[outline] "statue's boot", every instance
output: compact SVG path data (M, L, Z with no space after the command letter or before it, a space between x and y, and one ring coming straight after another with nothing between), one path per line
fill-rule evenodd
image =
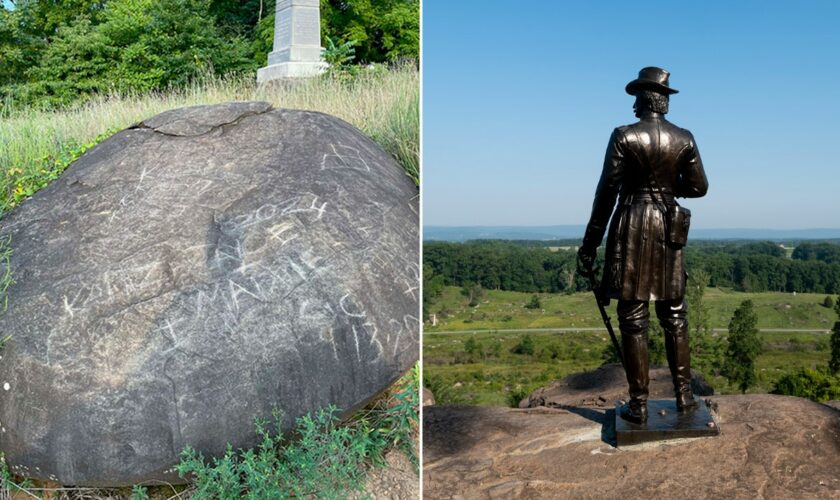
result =
M647 339L647 333L649 322L648 302L626 301L619 301L618 312L621 334L623 355L626 375L629 387L630 401L620 409L620 416L626 420L640 424L646 422L648 414L647 409L649 378L649 357Z
M665 335L666 354L674 386L677 411L684 412L697 406L697 401L693 396L691 387L690 348L688 336L688 325L686 317L687 308L684 300L657 302L656 307L658 316Z

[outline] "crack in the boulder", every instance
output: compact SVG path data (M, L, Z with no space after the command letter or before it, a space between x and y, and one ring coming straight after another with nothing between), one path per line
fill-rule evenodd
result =
M246 111L241 113L234 119L230 121L213 125L208 125L198 121L194 121L187 117L181 119L194 125L198 125L202 127L209 127L209 129L203 132L195 134L179 134L163 132L159 129L172 122L156 127L150 127L143 121L129 126L126 130L142 129L149 130L155 133L170 137L199 137L210 133L220 128L228 126L236 125L245 118L266 113L275 109L270 104L267 109L260 111Z
M174 380L167 371L169 366L169 363L175 356L169 356L164 363L164 366L162 372L164 377L170 382L172 390L172 399L174 407L175 421L177 434L177 438L172 440L172 447L173 455L179 456L180 452L177 448L176 441L179 445L183 441L180 417L180 411L178 406L177 391L177 387Z

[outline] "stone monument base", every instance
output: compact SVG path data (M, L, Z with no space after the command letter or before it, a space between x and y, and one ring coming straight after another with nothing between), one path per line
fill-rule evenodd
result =
M675 400L648 400L648 421L644 424L635 424L624 419L620 416L621 404L617 404L615 414L615 421L616 443L618 447L638 444L646 442L682 438L710 437L719 435L720 431L711 414L706 402L702 400L698 400L698 406L693 410L682 413L677 412Z
M258 84L263 84L273 80L288 78L310 77L319 75L327 69L328 65L324 62L308 62L289 61L271 65L258 69L257 74L257 80Z

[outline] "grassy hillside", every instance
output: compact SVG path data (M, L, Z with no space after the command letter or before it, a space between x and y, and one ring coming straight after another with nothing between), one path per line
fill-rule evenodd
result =
M80 146L88 145L103 133L112 133L166 110L184 106L248 100L265 100L278 107L321 111L343 119L359 128L395 157L415 181L419 182L419 73L412 65L390 70L380 67L362 72L352 80L327 75L289 85L257 86L253 79L211 78L195 83L191 86L162 93L102 96L83 106L56 112L6 109L0 107L0 215L55 177L55 170L64 168Z
M425 331L539 328L590 328L603 326L592 293L558 294L537 294L488 290L477 307L468 307L468 301L460 292L460 288L446 287L441 296L429 310L437 314L438 323L435 327L426 323ZM757 293L736 292L726 289L708 288L704 296L704 302L710 309L710 321L713 328L726 328L734 311L743 300L752 299L759 318L758 328L830 329L837 318L833 310L822 305L825 294L791 294L775 292ZM538 295L541 303L541 309L528 309L524 307L534 295ZM615 318L615 300L609 308L611 317Z
M601 352L609 343L608 334L593 332L537 332L529 333L534 345L534 355L516 354L511 350L522 341L523 333L480 332L476 333L425 333L423 339L424 379L435 395L439 404L512 405L538 388L572 373L596 368L601 365ZM784 372L802 367L811 368L827 363L829 358L828 335L816 333L769 332L760 334L765 348L756 361L759 383L748 392L753 393L765 393L771 390L774 384ZM724 378L706 374L717 393L740 393ZM464 348L471 337L480 346L481 354L469 355Z
M601 365L601 353L610 341L606 331L528 332L533 342L533 354L513 353L527 333L498 330L530 328L603 328L591 292L568 295L540 294L541 309L524 308L534 294L517 292L488 291L475 308L469 307L459 288L448 287L431 308L440 318L436 328L426 324L423 339L424 378L441 404L454 403L510 406L538 388L574 372L593 369ZM759 319L758 328L786 328L794 331L760 332L763 350L756 362L759 383L748 392L767 393L785 372L803 367L811 369L829 360L829 334L794 330L828 330L837 318L833 310L822 306L825 296L816 294L745 293L709 288L703 300L710 308L711 323L714 328L726 329L733 312L743 300L752 299ZM738 393L724 377L705 374L718 393ZM478 332L435 333L454 330L487 330ZM615 325L615 301L610 312ZM725 339L726 331L716 333Z

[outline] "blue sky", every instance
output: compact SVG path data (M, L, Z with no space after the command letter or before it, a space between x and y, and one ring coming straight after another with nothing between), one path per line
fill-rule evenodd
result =
M636 121L632 111L633 98L624 93L624 86L645 66L659 66L671 71L671 85L681 91L671 99L669 120L694 132L711 185L707 197L682 203L693 211L693 228L795 228L840 227L840 28L840 2L708 1L701 2L579 1L423 0L423 166L424 225L542 225L586 223L609 135L614 127Z

